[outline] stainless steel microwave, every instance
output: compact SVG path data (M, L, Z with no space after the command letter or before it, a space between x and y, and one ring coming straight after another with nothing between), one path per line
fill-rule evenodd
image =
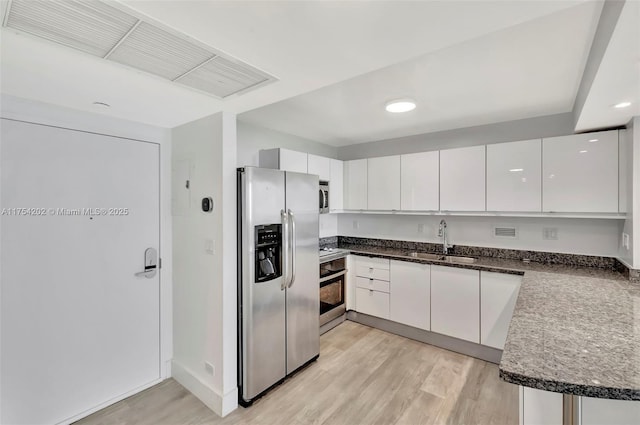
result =
M329 182L325 181L320 181L319 186L319 213L329 213Z

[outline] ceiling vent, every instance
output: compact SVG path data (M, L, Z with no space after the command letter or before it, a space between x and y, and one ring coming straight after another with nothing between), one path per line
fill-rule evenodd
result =
M493 231L493 236L499 238L510 238L515 239L518 235L517 228L513 227L504 227L494 226Z
M9 0L3 21L4 26L28 33L77 50L138 69L177 83L223 98L257 88L276 80L276 78L238 60L221 54L214 49L177 32L140 19L120 9L98 0Z

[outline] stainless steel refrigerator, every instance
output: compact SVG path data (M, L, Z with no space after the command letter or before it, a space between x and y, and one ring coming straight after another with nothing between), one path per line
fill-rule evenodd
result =
M289 375L317 358L319 354L319 281L318 239L319 235L318 176L263 168L247 167L238 169L238 334L239 353L238 366L239 403L246 407L273 386L281 382Z

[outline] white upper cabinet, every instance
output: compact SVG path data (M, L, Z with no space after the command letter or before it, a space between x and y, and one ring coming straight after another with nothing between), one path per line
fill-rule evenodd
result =
M618 212L618 131L609 131L565 136L543 139L543 212L590 212L613 213Z
M487 211L506 211L541 212L541 139L487 145Z
M485 211L485 145L445 150L440 151L440 209L444 211Z
M329 195L329 201L330 211L341 210L344 208L344 195L343 197L344 189L343 166L343 161L332 159L330 159L330 182L329 186L330 190Z
M387 156L389 157L368 158L368 210L400 210L400 156Z
M439 151L427 152L401 155L400 165L401 167L401 180L400 184L401 192L401 210L413 211L439 210Z
M307 161L309 174L315 174L319 176L319 180L326 181L330 181L331 177L331 159L326 157L319 156L311 154L308 154L308 161Z
M260 167L278 169L285 171L290 171L294 172L307 173L307 153L278 148L274 149L260 150L259 155L259 161Z
M357 160L344 161L344 190L345 200L344 205L345 209L367 209L367 159L361 159Z
M390 312L389 319L396 322L425 330L430 330L430 265L402 261L392 260L390 263Z

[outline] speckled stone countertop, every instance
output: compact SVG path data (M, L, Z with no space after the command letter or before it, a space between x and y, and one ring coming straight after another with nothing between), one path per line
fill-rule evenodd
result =
M471 269L524 275L499 368L501 378L507 382L549 391L591 397L630 400L640 400L640 285L632 283L620 273L612 270L562 265L551 265L494 258L479 257L475 264L461 264L407 257L407 250L390 248L340 244L340 248L348 249L354 254Z

